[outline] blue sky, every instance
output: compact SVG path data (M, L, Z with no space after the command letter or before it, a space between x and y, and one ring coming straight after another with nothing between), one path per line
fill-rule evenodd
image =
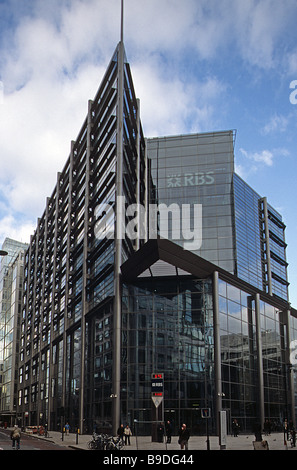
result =
M295 245L297 230L296 202L297 198L297 139L297 105L290 98L292 81L297 80L297 1L291 0L125 0L125 20L124 37L127 56L131 66L137 96L140 100L142 123L146 137L232 129L237 129L235 152L237 172L262 196L267 196L269 203L281 213L286 224L287 254L289 264L290 300L297 308L297 252ZM44 209L46 197L51 195L58 171L62 170L70 151L70 142L76 138L87 112L87 101L94 97L120 36L120 0L0 0L0 245L6 236L28 242Z

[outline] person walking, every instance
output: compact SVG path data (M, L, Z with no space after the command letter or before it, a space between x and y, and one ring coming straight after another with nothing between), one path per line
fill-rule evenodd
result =
M128 442L128 445L131 445L130 440L131 435L132 437L132 432L128 424L127 424L124 430L125 444L126 446Z
M178 442L180 445L182 451L185 447L185 450L188 450L188 442L190 437L190 433L188 429L187 428L186 424L183 424L179 432L179 438Z
M117 431L117 434L122 442L123 442L124 436L124 429L123 424L121 424Z
M21 432L18 426L16 424L11 432L12 446L13 449L19 450L20 448L20 444Z

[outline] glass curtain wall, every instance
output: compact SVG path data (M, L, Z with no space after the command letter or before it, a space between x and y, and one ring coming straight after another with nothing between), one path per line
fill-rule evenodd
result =
M295 420L297 417L297 317L290 314L290 355L288 365L290 369L291 373L292 386L294 395L294 404Z
M211 408L210 432L214 427L214 349L212 295L212 282L208 280L159 280L146 280L139 282L134 286L125 286L123 294L122 345L122 393L121 400L122 422L133 425L135 418L138 422L138 433L143 434L150 434L149 421L156 419L156 412L151 399L151 373L164 373L164 418L173 422L175 432L183 421L190 427L193 434L205 433L205 421L201 417L201 408L206 406ZM158 419L162 420L162 415Z
M259 197L252 188L250 188L237 174L233 174L234 202L236 234L237 276L262 290L263 285L262 276L261 238L260 233L259 211L258 207L259 203Z
M192 212L190 225L193 230L193 216L194 204L202 204L202 242L201 249L192 251L196 254L232 273L235 269L233 229L233 223L232 219L233 207L231 183L234 169L234 140L235 136L233 131L186 135L148 139L148 156L151 164L152 188L150 199L151 204L157 204L165 203L168 207L172 204L178 204L180 209L182 204L189 204ZM177 239L169 229L168 239L183 246L184 242L183 238Z
M233 179L235 226L236 248L236 272L237 276L254 286L267 293L275 295L283 299L288 300L287 264L286 257L285 227L280 214L271 207L267 202L265 198L261 198L255 191L236 174L234 172Z
M264 392L264 409L265 419L270 420L273 430L280 430L284 417L289 415L289 393L286 389L287 378L285 344L286 345L285 328L280 310L260 300L260 337L262 364L259 366L258 359L255 302L253 296L221 280L219 286L220 334L221 348L222 378L222 386L224 395L223 402L223 409L227 409L230 426L233 419L237 419L242 430L252 431L260 419L259 398L259 374L263 374Z

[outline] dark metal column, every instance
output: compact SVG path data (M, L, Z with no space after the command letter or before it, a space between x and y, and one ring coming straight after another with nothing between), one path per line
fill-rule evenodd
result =
M213 274L213 309L214 331L214 357L215 379L215 387L216 417L216 425L220 443L221 443L220 415L220 411L222 410L222 395L223 397L222 388L221 363L221 355L220 332L219 309L218 280L219 280L217 270Z
M260 295L256 293L255 298L255 309L256 329L256 333L257 355L257 362L258 382L259 404L259 411L260 409L259 417L262 430L264 426L264 385L263 368L262 345L261 332L260 309Z
M122 262L122 244L124 216L122 212L122 206L119 202L119 198L123 197L123 136L124 102L124 55L123 32L123 0L122 0L121 23L121 41L118 48L118 92L117 115L117 150L116 173L116 218L115 241L114 291L113 334L113 362L112 399L112 425L114 436L116 433L120 419L120 390L121 368L121 273L120 269Z

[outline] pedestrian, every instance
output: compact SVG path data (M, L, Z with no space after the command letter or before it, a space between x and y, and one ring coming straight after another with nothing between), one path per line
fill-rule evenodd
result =
M164 432L164 424L161 422L158 427L157 430L158 443L159 442L163 442Z
M172 431L172 426L170 421L168 420L166 424L166 429L167 443L171 443Z
M232 423L233 436L236 437L238 437L239 427L239 425L237 419L234 419Z
M182 451L185 447L185 450L188 450L188 442L190 437L190 433L188 429L187 428L186 424L183 424L179 432L179 438L178 442L180 445Z
M128 445L131 445L130 438L131 435L132 437L132 432L128 424L127 424L124 430L125 444L126 446L128 441Z
M11 432L12 446L13 449L17 449L18 451L20 448L20 444L21 432L18 426L16 424Z
M289 433L289 428L287 419L285 419L284 422L283 427L284 437L284 441L286 444L287 439L288 441Z
M122 442L123 442L124 432L124 428L122 423L118 429L117 434Z
M271 424L270 420L266 419L264 425L264 432L266 436L271 434Z
M256 442L262 442L263 438L262 437L261 424L259 423L255 423L254 428L254 433Z
M67 422L65 426L66 435L69 435L70 427L69 423Z

